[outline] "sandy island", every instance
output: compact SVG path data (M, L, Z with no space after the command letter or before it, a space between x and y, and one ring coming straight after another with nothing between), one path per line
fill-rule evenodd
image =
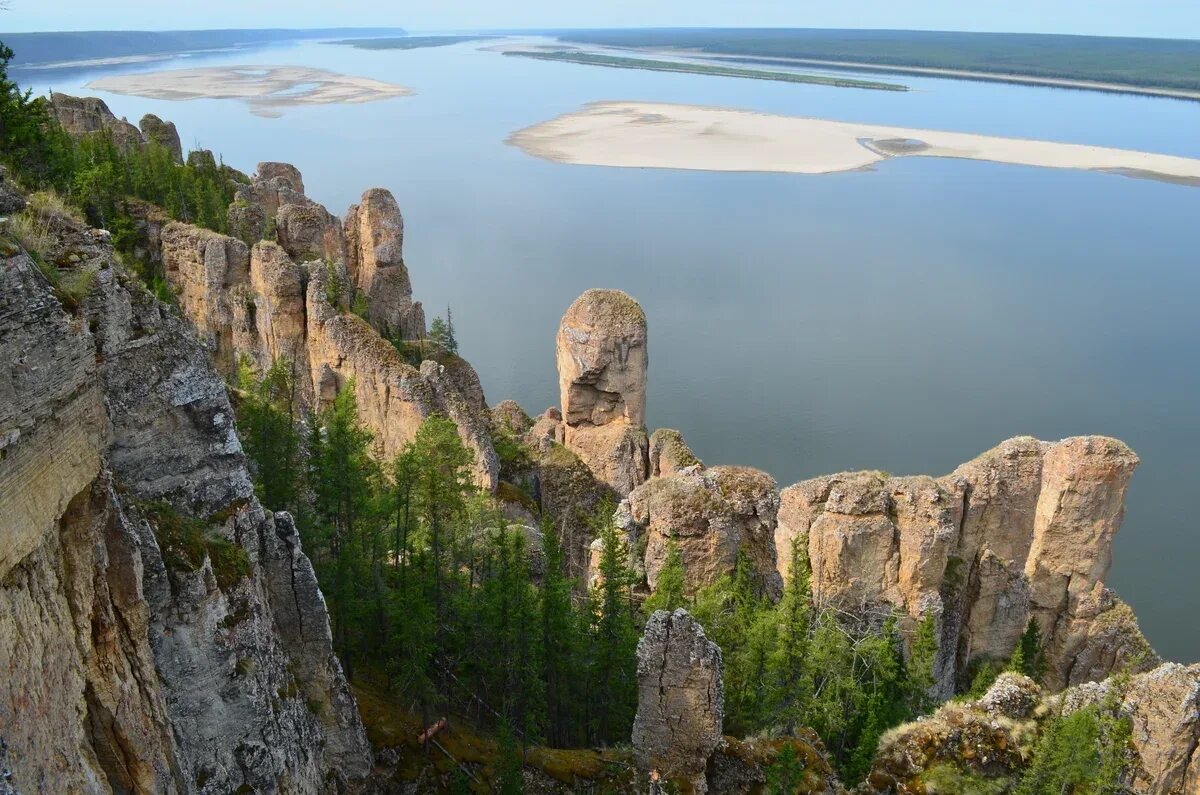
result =
M513 133L507 141L534 156L561 163L624 167L819 174L865 169L887 158L912 156L958 158L1043 167L1094 170L1200 186L1200 159L1093 146L940 131L851 123L702 106L626 101L594 102L576 111Z
M89 82L86 87L118 94L179 101L203 98L244 100L256 115L274 117L281 115L280 108L303 105L360 103L411 95L409 88L368 78L344 75L313 68L294 66L261 66L256 65L168 70L107 76Z

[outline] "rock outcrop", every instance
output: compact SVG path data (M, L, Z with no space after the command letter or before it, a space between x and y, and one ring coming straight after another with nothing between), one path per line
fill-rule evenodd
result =
M34 263L21 252L0 267L0 360L11 364L0 376L0 515L7 517L0 563L0 668L10 674L0 680L0 732L8 744L15 788L25 792L321 792L369 772L371 758L362 724L332 647L326 607L288 515L267 515L254 497L223 384L187 325L119 270L104 234L63 223L54 233L76 262L64 270L91 272L91 286L72 317L66 313Z
M693 467L703 468L703 463L692 451L679 431L671 429L657 429L651 435L649 441L649 473L651 477L671 476Z
M287 164L261 163L254 181L241 187L230 213L263 220L263 231L274 225L275 240L258 240L249 248L243 240L180 223L168 223L158 234L158 252L169 284L176 290L182 310L195 325L221 372L232 378L239 360L246 357L262 371L281 358L291 362L301 410L322 407L350 382L354 384L361 418L375 435L385 457L395 456L415 435L423 419L437 413L454 419L464 442L474 453L474 482L490 491L496 488L499 465L490 437L490 418L478 377L465 359L444 352L414 368L379 332L387 323L370 324L346 310L354 301L355 285L346 268L341 222L299 191L304 185L298 170ZM400 233L389 239L389 229L402 223L394 201L385 190L368 191L361 209L355 211L354 262L363 263L365 245L377 276L370 286L381 290L375 297L392 296L385 304L403 316L413 337L424 332L420 304L412 302L407 273L399 256ZM388 293L398 282L403 281L404 291Z
M117 145L124 148L144 146L146 139L138 128L125 119L118 119L111 111L103 100L95 97L76 97L55 92L50 95L49 109L68 134L78 137L98 132L108 132Z
M157 143L167 150L175 161L182 164L184 161L181 140L174 122L165 121L153 114L147 114L139 121L139 129L145 141Z
M366 296L369 322L387 336L398 335L405 339L418 339L425 334L425 317L420 303L412 301L412 288L403 258L404 222L395 199L389 191L377 188L365 191L358 205L352 205L347 212L344 224L344 233L347 244L347 266L354 284Z
M649 588L653 591L672 544L679 550L685 571L685 587L690 594L735 572L740 557L746 559L763 593L775 599L781 595L783 582L777 569L775 538L779 498L775 481L766 473L746 467L719 466L707 469L692 468L670 477L653 478L632 492L616 514L632 549L641 547L640 541L645 535L644 558L641 562Z
M708 760L721 741L724 712L723 667L721 649L706 638L702 627L682 608L672 613L657 610L650 618L637 648L638 706L633 728L632 741L637 761L642 770L659 773L665 780L678 780L695 793L708 792L705 772Z
M1076 686L1056 695L1048 695L1027 677L1011 673L1002 674L982 698L970 703L948 703L929 716L889 732L882 738L871 773L858 792L883 793L910 791L933 769L943 765L985 778L1017 780L1027 767L1038 735L1052 719L1091 706L1127 719L1131 728L1127 789L1121 790L1140 795L1190 795L1200 790L1200 667L1168 663L1125 680L1118 678Z
M926 477L897 478L871 472L846 473L813 479L782 490L776 549L788 550L795 539L803 539L812 571L813 593L818 604L854 609L872 605L890 605L914 618L932 613L939 621L942 652L938 664L942 695L949 695L975 661L1008 659L1031 618L1038 620L1049 665L1045 683L1054 689L1103 677L1125 665L1145 667L1156 661L1127 608L1102 584L1111 560L1111 541L1121 522L1126 488L1138 458L1122 443L1101 437L1081 437L1050 444L1025 437L1010 440L939 480ZM781 574L788 577L787 556L780 552Z
M557 335L556 353L563 418L565 444L581 458L600 480L624 496L646 480L649 469L645 418L647 362L647 327L645 313L636 301L621 291L592 289L580 296L563 315Z

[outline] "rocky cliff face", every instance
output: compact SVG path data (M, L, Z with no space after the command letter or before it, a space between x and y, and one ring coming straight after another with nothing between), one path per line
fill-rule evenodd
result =
M82 136L98 132L107 132L119 147L138 147L154 142L166 148L176 162L183 163L181 143L175 125L149 113L135 126L125 119L116 117L103 100L93 97L76 97L59 93L52 93L50 99L50 111L66 131L73 136Z
M1050 667L1045 683L1055 688L1101 678L1125 666L1146 667L1156 661L1129 612L1102 583L1111 561L1111 542L1122 520L1125 492L1138 458L1121 442L1100 437L1082 437L1051 444L1028 438L1012 439L943 478L913 477L899 478L868 472L837 474L799 483L782 491L776 547L787 550L796 538L805 545L812 570L814 599L820 604L852 609L885 603L915 617L937 615L941 629L940 679L946 696L977 660L1007 660L1031 617L1040 625Z
M645 536L644 555L641 563L649 589L653 590L672 543L678 549L684 565L686 588L690 594L735 572L740 556L748 562L763 592L774 599L782 594L782 581L776 567L775 535L779 498L775 481L766 473L746 467L717 466L706 470L695 466L674 476L654 478L633 491L617 513L618 521L635 549L640 547L639 540Z
M0 262L0 362L0 516L7 516L0 567L0 667L11 674L0 681L0 727L18 792L320 792L368 772L371 761L363 727L332 648L326 608L289 516L266 514L254 497L223 384L187 324L120 273L103 232L91 232L64 220L54 232L61 250L49 254L69 272L91 272L91 286L74 315L67 314L33 261L21 252Z
M416 367L409 363L382 333L414 339L425 335L421 305L412 301L408 275L401 256L403 222L393 198L384 190L367 191L361 205L352 209L345 225L304 194L300 171L285 163L262 163L252 181L240 188L230 214L248 229L267 235L274 226L274 239L246 242L181 223L169 223L161 229L159 250L168 282L177 290L183 312L193 322L222 372L233 375L239 359L246 356L262 370L281 357L291 362L301 406L319 408L353 382L360 413L390 459L413 438L422 421L435 412L454 419L464 442L474 453L474 480L483 488L494 491L500 466L489 436L490 419L477 375L461 357L442 353ZM368 308L365 320L347 310L361 294Z

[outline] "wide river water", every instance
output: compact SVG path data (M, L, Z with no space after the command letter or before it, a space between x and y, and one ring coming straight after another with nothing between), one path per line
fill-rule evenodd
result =
M73 93L99 74L205 65L298 64L401 83L417 95L367 104L287 108L281 118L254 117L239 101L168 102L100 93L114 111L135 121L148 111L177 122L185 148L207 147L249 173L260 159L291 161L303 171L309 194L339 214L369 186L393 191L406 217L406 258L416 293L431 316L451 305L462 353L477 367L491 403L513 397L533 414L558 401L553 342L560 315L577 295L589 287L623 288L644 304L650 323L649 425L679 428L705 462L746 464L769 470L783 486L818 474L854 469L943 474L1008 437L1104 434L1124 439L1141 456L1108 584L1133 606L1155 649L1172 660L1200 660L1200 507L1190 496L1200 478L1200 189L1101 174L926 158L889 160L872 171L820 176L713 173L573 166L544 162L504 143L509 133L597 100L623 99L708 104L851 121L1058 140L1200 157L1200 103L1090 92L890 75L876 77L917 89L898 93L594 67L502 56L475 43L404 51L367 51L317 42L175 59L165 64L17 72L21 84Z

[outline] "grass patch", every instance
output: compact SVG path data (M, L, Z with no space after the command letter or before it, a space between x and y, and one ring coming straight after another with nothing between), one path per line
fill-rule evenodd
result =
M163 501L143 506L143 512L154 528L164 562L169 570L184 572L194 572L203 565L205 558L209 559L218 587L225 593L252 573L252 567L245 549L238 544L223 538L208 536L205 522L183 516L171 506Z
M430 767L438 776L453 777L459 766L439 750L431 748L429 756L424 756L417 738L423 729L419 714L408 707L402 697L360 679L352 685L369 739L375 749L396 748L400 757L395 776L402 781L414 781L423 775L428 776ZM532 746L525 750L524 763L563 784L588 787L582 791L607 792L633 792L632 754L629 750L557 749ZM495 738L478 733L467 720L448 715L448 727L436 735L437 742L458 761L470 769L485 787L496 787L503 764L503 748Z

